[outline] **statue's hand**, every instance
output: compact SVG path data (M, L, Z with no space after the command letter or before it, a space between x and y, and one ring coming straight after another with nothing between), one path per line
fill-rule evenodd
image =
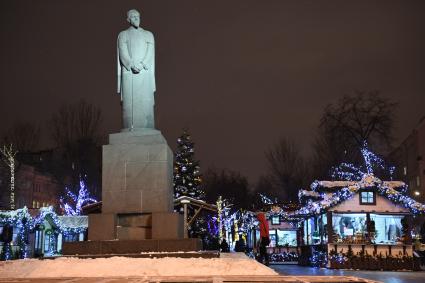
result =
M147 68L146 63L145 65L143 61L141 61L138 66L141 71L141 69L148 70L148 66Z
M131 66L131 70L135 73L139 73L140 71L140 69L139 68L135 66Z

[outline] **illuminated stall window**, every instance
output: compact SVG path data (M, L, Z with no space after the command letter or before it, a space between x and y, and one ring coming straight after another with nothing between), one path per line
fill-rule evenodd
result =
M312 235L311 240L311 244L315 245L328 243L327 242L327 219L326 214L323 214L318 216L313 219L312 220L313 223L311 227L311 233Z
M278 228L277 233L277 246L281 247L286 246L297 246L297 234L296 230L279 230Z
M394 244L401 241L402 233L402 225L403 227L402 221L404 217L403 215L390 215L370 214L371 221L374 221L375 231L372 231L373 241L378 244Z
M276 230L270 230L269 233L270 238L270 242L269 247L273 247L272 248L277 246L277 241Z
M333 213L332 217L333 231L337 238L337 242L353 243L357 243L364 242L366 230L366 213Z
M317 245L327 243L327 219L326 214L324 214L317 216L308 218L304 222L304 244L309 245Z
M312 237L311 232L311 228L312 223L311 222L311 218L309 218L304 221L304 242L306 245L310 245L312 240L311 237Z

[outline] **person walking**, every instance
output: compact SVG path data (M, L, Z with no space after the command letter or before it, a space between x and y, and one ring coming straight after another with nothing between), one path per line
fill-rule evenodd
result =
M269 227L268 222L263 212L258 212L257 214L257 218L259 222L260 234L260 248L259 246L260 255L259 259L261 263L264 263L267 267L269 264L269 256L267 252L267 247L270 243L269 232Z

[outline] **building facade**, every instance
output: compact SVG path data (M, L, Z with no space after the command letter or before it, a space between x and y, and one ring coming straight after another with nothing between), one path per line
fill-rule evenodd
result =
M15 208L18 209L25 206L29 208L38 208L52 206L58 209L59 203L59 197L62 190L61 186L51 174L38 170L35 166L23 164L22 163L17 166L15 174ZM0 209L5 210L10 209L10 170L5 166L0 167Z
M395 174L398 179L403 180L409 187L408 194L419 202L425 202L425 115L419 122L415 129L411 133L390 155L390 159L397 167Z

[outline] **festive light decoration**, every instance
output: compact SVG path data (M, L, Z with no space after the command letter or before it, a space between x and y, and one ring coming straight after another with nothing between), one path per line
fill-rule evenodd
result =
M261 202L266 205L272 205L277 203L277 201L276 197L273 201L270 197L260 193Z
M2 153L4 162L6 163L10 170L10 209L13 210L15 209L15 161L15 157L18 151L14 148L12 144L8 146L4 145L3 148L0 148L0 152Z
M177 149L175 153L175 158L173 182L174 188L174 195L176 199L181 196L188 196L199 200L203 200L205 198L205 194L201 188L202 178L200 171L199 162L194 160L194 144L191 140L191 137L185 129L183 133L177 140Z
M348 269L377 270L386 270L415 270L415 259L411 256L404 254L400 251L399 254L392 255L390 254L382 255L382 252L377 253L375 252L370 256L367 251L363 252L362 251L355 253L349 248L346 253L342 248L338 253L335 249L331 249L329 253L329 260L330 268L335 269Z
M311 257L310 258L310 266L318 268L325 267L328 261L328 259L327 252L325 251L314 250Z
M72 234L84 233L87 229L87 216L72 216L75 218L84 218L85 221L77 222L78 224L71 227L64 224L63 218L64 216L58 216L51 206L40 208L40 212L36 217L32 217L29 213L27 207L11 211L0 212L0 225L2 226L9 225L16 228L17 234L17 243L19 247L19 258L28 258L29 244L28 238L30 233L36 230L45 221L52 221L53 224L57 233L61 233L65 236ZM12 259L11 249L6 253L5 259Z
M217 221L218 223L218 230L219 244L221 244L223 238L222 225L222 217L223 209L222 204L223 206L222 198L220 195L216 203L216 204L218 211Z
M207 215L207 221L206 219L207 226L207 230L210 235L214 236L218 236L219 234L219 232L218 217L213 216L209 215L208 217Z
M333 169L333 176L345 180L343 181L314 181L311 185L311 191L300 190L299 197L308 196L313 196L321 198L317 201L313 201L309 200L305 206L295 212L294 215L317 215L322 213L331 207L333 207L348 199L352 198L361 189L368 188L376 190L378 194L387 198L393 202L408 209L415 215L420 214L425 212L425 205L420 203L405 195L408 186L403 182L399 181L383 181L374 175L374 168L385 169L385 163L381 158L367 148L366 142L361 151L364 161L364 166L358 167L349 163L343 163ZM316 191L322 187L330 188L337 187L343 187L330 196ZM390 177L394 171L394 167L389 167Z
M87 225L77 226L72 227L66 226L65 226L61 220L61 216L58 216L51 205L48 207L44 207L40 208L40 212L38 216L34 219L34 228L38 225L40 225L47 219L51 220L58 231L66 236L66 235L71 234L76 234L83 233L87 230ZM85 216L80 216L81 217L87 217ZM74 217L78 217L78 216L74 216Z
M282 252L280 253L274 253L270 254L270 261L273 262L277 263L280 262L297 262L299 259L298 253L294 252Z
M9 226L17 228L17 235L19 250L20 258L24 258L28 257L28 236L30 231L33 226L33 220L31 216L28 211L27 207L11 211L0 212L0 225L3 226L9 225ZM11 254L11 248L6 252L5 258L6 260L11 259L12 255Z
M71 203L65 202L64 198L62 196L60 199L61 207L64 211L66 215L81 215L82 209L82 208L85 204L97 202L97 200L89 196L89 193L83 180L80 180L79 186L79 190L78 195L73 194L68 188L64 188L66 189L66 197L71 200L75 207L76 208L72 207Z
M329 253L329 259L331 263L334 262L341 264L345 263L348 259L342 252L336 252L335 250L331 250Z

